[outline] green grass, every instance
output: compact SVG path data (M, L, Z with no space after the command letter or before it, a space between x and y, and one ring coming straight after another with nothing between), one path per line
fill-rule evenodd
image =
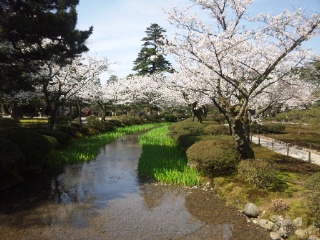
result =
M99 153L99 149L108 143L119 138L124 135L149 129L159 126L159 123L155 124L134 125L122 128L118 128L114 131L85 137L78 139L72 143L69 147L63 149L59 152L52 154L49 161L49 166L53 167L54 166L59 166L65 164L70 164L84 162L93 160L97 155Z
M187 160L184 154L180 151L178 147L175 143L173 139L167 136L168 130L168 126L164 126L159 128L154 129L144 134L140 138L140 142L143 151L139 161L138 167L138 171L140 175L146 177L150 177L158 181L165 183L188 186L193 186L199 184L199 179L198 179L196 171L187 166Z

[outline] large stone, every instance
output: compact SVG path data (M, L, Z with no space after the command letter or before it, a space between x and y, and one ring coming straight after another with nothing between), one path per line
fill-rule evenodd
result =
M295 227L301 227L303 222L302 218L301 217L297 217L297 218L292 221L294 222L292 222Z
M259 219L259 220L258 224L263 228L269 230L269 231L273 228L274 224L273 222L265 219Z
M305 231L309 234L307 235L315 235L319 233L319 230L314 226L313 225L309 226Z
M310 235L308 238L308 240L320 240L320 238L314 235Z
M270 232L270 236L272 240L283 240L283 238L276 232Z
M305 230L301 229L297 229L296 231L295 229L295 237L298 239L306 239L308 236L307 232Z
M284 220L283 216L279 215L272 215L271 217L271 221L276 222L274 223L278 222L282 222L280 221Z
M291 234L292 236L293 230L294 232L294 227L290 219L285 219L280 222L281 224L281 226L279 230L278 229L278 233L284 238L288 238Z
M250 203L248 203L244 206L243 213L247 216L253 218L257 217L259 215L259 211L256 205L252 203L248 202Z

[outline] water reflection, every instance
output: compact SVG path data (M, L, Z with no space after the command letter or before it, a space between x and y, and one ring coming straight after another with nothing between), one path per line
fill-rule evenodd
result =
M152 184L144 183L138 178L137 169L138 160L142 150L138 143L138 135L129 135L105 146L94 160L88 163L66 166L61 173L52 178L49 185L43 183L43 188L35 189L32 195L32 184L28 188L22 187L0 195L0 234L2 240L25 239L92 239L97 240L116 239L191 239L236 240L245 239L267 239L265 233L258 232L255 228L249 227L244 218L240 217L233 211L225 207L223 202L214 198L213 194L199 191L168 186L157 186Z
M52 191L51 196L54 201L61 203L79 202L88 203L99 205L104 202L105 203L109 200L115 198L121 198L125 194L137 192L139 188L139 182L136 170L137 166L137 161L141 154L141 148L138 143L137 135L128 135L107 145L101 149L99 154L96 159L88 163L66 166L62 174L54 178L51 184Z

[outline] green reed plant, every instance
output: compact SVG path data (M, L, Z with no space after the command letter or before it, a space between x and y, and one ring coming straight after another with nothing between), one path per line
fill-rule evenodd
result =
M127 126L129 127L118 128L114 131L95 135L91 136L87 136L76 140L68 147L54 154L52 154L49 160L49 166L59 166L65 164L70 164L83 162L92 160L96 157L99 152L99 149L108 143L119 138L124 135L127 134L138 132L149 129L159 126L159 123L153 123L151 124L137 125Z
M150 177L158 181L166 183L173 184L188 186L193 186L199 184L199 180L196 171L187 166L187 160L185 155L181 151L178 147L173 139L167 136L168 132L168 126L162 126L162 127L150 130L150 131L140 136L139 140L143 151L139 160L138 167L138 171L140 175L146 177Z

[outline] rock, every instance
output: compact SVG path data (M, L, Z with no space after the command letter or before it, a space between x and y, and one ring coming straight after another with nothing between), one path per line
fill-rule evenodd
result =
M294 222L292 222L295 227L301 227L302 225L302 218L301 217L297 217L297 218L292 221Z
M284 238L287 238L293 233L294 229L294 227L290 219L285 219L281 221L281 226L279 230L278 229L278 233Z
M307 232L305 230L301 229L297 229L296 231L295 229L295 237L298 239L306 239L308 236Z
M283 238L276 232L270 232L270 236L272 240L283 240Z
M276 222L282 222L280 221L284 220L283 216L279 215L274 215L272 216L271 217L271 221Z
M320 231L314 226L312 225L305 230L306 231L308 235L315 235Z
M320 238L314 235L310 235L308 239L309 240L320 240Z
M258 222L258 223L261 227L265 229L270 230L273 228L274 223L271 221L264 219L260 219Z
M259 215L259 211L256 205L252 203L248 202L250 203L247 203L244 207L243 212L246 216L250 217L254 217L254 218L258 216Z

